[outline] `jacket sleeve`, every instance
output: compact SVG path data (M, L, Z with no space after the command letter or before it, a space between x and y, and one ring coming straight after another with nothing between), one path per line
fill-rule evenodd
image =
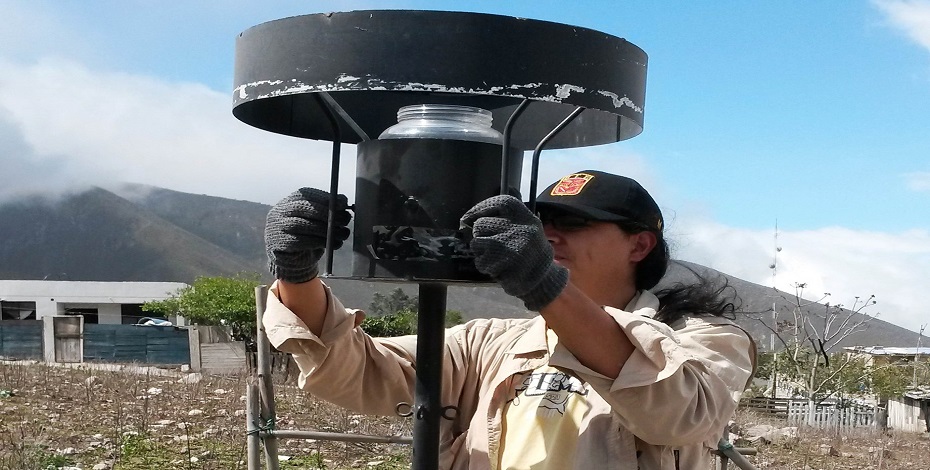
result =
M606 377L583 366L566 349L557 347L552 361L562 363L574 370L608 401L623 425L642 440L650 444L677 446L702 442L714 449L725 425L735 411L739 398L754 370L756 345L744 331L725 319L716 317L687 317L672 327L645 316L605 307L632 342L635 349L616 378Z
M278 300L275 285L269 292L263 323L270 342L278 349L292 355L300 370L298 386L317 397L340 406L365 414L396 415L398 403L404 402L413 405L416 370L416 336L385 338L371 337L355 324L360 310L346 309L327 286L328 310L320 336L314 335L297 316ZM446 330L443 366L442 395L443 406L458 405L459 413L455 423L443 420L444 425L448 424L453 435L464 427L471 409L478 396L475 360L476 340L465 324Z
M372 338L362 332L355 324L360 311L345 308L327 286L328 308L321 336L314 335L298 317L279 301L274 284L269 291L263 324L271 344L279 350L292 355L300 370L298 386L327 401L366 414L392 415L399 402L413 403L412 394L415 372L412 362L415 354L415 342L405 341L401 338L396 343ZM414 350L409 349L408 343L413 345Z

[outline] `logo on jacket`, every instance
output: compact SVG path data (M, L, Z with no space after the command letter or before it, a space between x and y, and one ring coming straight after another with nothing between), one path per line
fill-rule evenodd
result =
M566 410L566 405L573 393L585 397L588 393L584 383L578 378L560 371L556 372L537 372L527 375L516 388L516 399L514 404L518 405L519 397L539 397L539 407L552 410L564 415Z

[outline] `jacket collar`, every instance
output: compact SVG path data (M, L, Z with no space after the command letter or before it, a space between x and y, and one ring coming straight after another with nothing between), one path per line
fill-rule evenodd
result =
M507 351L508 354L518 355L522 355L534 353L538 354L547 352L546 323L542 316L536 315L530 322L527 329ZM624 310L631 313L652 318L656 313L659 307L659 300L652 292L645 290L641 290L633 297Z

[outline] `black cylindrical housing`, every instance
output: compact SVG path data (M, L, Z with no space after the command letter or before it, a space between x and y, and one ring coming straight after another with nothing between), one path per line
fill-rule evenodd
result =
M460 230L459 219L469 209L481 200L500 194L501 146L487 143L439 139L392 139L366 141L357 145L358 150L353 249L353 277L418 281L452 281L485 282L489 280L475 269L471 252L468 247L471 232ZM519 195L523 152L513 148L510 159L510 179L506 193Z

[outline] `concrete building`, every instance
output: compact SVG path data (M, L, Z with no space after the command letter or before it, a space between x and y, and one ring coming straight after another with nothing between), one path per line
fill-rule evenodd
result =
M141 305L145 302L165 299L188 284L172 282L121 282L0 280L0 320L40 320L44 317L67 315L80 315L84 317L84 323L97 324L134 324L141 318L149 315L141 310ZM175 322L181 319L170 319Z

